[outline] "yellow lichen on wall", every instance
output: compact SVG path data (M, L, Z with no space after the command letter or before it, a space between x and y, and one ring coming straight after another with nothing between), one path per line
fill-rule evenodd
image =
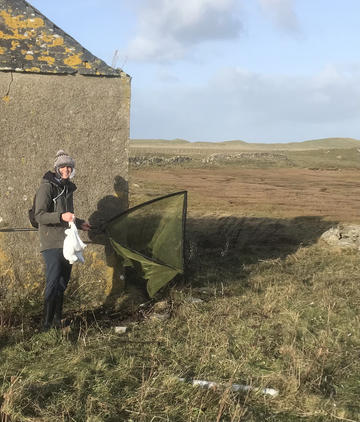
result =
M45 42L46 43L48 48L64 45L64 41L63 37L52 34L49 34L45 32L41 32L40 36L38 38L37 43L40 44L43 42Z
M0 17L2 17L5 23L5 25L11 33L5 33L2 31L0 31L0 38L10 40L21 40L28 39L36 34L35 28L36 29L44 26L44 21L40 18L25 18L25 20L23 15L12 16L8 11L4 10L0 10ZM22 29L29 30L24 33L18 31Z
M11 50L15 50L20 44L18 41L14 40L11 42Z
M37 73L41 71L41 69L37 67L30 67L32 68L23 69L27 72L37 72Z
M1 31L0 32L0 39L11 40L21 39L24 40L28 38L29 38L29 34L18 34L20 33L16 30L15 32L14 30L12 34L7 34Z
M53 73L78 73L89 75L104 75L119 76L118 71L111 68L88 52L77 42L63 32L35 10L31 12L31 7L25 3L22 13L20 7L12 10L8 7L0 12L0 38L1 42L0 53L3 63L10 63L6 68L18 71Z
M54 63L55 62L55 58L48 56L41 56L38 58L40 61L44 61L46 62L50 65Z
M78 53L80 54L75 54L64 59L64 64L68 65L68 66L76 68L77 67L83 63L82 59L81 58L82 53Z
M62 37L54 37L54 38L50 46L51 47L60 46L64 44L64 41Z
M4 19L5 24L10 30L17 31L18 29L29 28L37 28L42 27L44 26L44 22L42 18L38 17L34 18L30 18L24 19L24 15L20 15L14 16L9 13L5 10L1 10L0 12L0 16Z
M47 32L43 31L39 34L37 29L45 27L45 23L43 19L39 17L29 18L21 14L17 15L13 15L11 10L0 10L0 16L4 20L5 26L8 30L7 32L0 31L0 39L11 40L11 50L15 50L20 45L18 40L35 39L37 45L43 48L43 44L46 43L48 48L64 45L64 38L56 34L50 34ZM34 56L22 50L26 60L33 60ZM56 59L43 60L50 64L54 63ZM35 68L33 69L28 69L28 71L37 71ZM0 54L4 54L4 50L0 50Z

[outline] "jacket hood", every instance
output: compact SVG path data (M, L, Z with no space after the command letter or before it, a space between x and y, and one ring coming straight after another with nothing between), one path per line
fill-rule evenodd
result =
M67 186L69 192L74 192L77 188L75 184L69 180L63 180L58 178L54 172L49 171L44 174L42 181L42 183L50 183L62 189L65 186Z

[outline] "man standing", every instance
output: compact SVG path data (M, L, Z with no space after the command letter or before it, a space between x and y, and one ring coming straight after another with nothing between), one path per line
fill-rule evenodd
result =
M89 223L75 217L74 213L73 194L76 189L76 185L70 181L75 172L75 160L62 150L57 152L54 164L55 172L49 171L44 175L36 195L35 204L35 218L39 225L40 249L44 259L46 268L46 281L45 296L44 319L43 326L44 330L49 330L51 326L60 327L61 323L64 293L70 278L72 265L63 257L63 244L65 237L65 231L68 227L69 222L74 221L78 229L89 231L90 227Z

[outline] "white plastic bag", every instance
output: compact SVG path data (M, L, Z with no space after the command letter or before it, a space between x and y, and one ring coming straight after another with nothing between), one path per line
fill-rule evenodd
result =
M84 258L82 253L86 246L80 238L78 232L77 228L74 222L69 222L69 229L66 229L65 232L66 238L65 236L63 247L63 254L66 259L72 264L78 261L84 264Z

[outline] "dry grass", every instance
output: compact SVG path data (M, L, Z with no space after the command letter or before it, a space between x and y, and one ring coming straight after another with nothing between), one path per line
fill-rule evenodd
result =
M358 420L359 365L360 336L358 280L358 253L334 253L315 245L285 256L246 264L238 262L236 277L235 249L229 252L230 256L207 262L207 271L197 271L199 262L192 263L191 285L170 289L160 309L170 313L170 319L164 321L151 317L159 308L147 307L141 320L130 325L130 331L124 336L115 335L109 324L117 325L121 322L104 316L79 320L74 323L72 332L63 334L54 332L34 335L28 328L23 335L14 330L16 337L1 350L1 371L4 376L0 392L3 397L2 410L15 420L116 421L152 421L156 420L179 421L313 421ZM279 389L278 398L268 398L255 393L245 394L232 393L229 388L232 382ZM204 379L224 384L224 388L205 390L178 381L177 377ZM232 259L233 273L222 271L221 264L227 265ZM202 302L192 303L192 298L201 298Z
M360 222L360 199L359 170L344 169L339 171L302 169L296 168L264 169L233 168L196 169L186 168L145 169L133 170L131 176L131 202L138 202L153 195L161 195L170 191L189 190L189 208L190 212L202 213L207 210L213 215L242 215L264 217L290 218L298 216L317 216L334 221L349 222Z
M67 309L67 316L73 319L70 332L34 333L35 320L28 317L26 308L21 312L22 318L15 318L0 327L0 413L4 421L96 421L247 422L316 422L359 421L360 335L359 252L328 250L318 240L321 233L337 222L358 222L358 170L326 171L304 169L186 168L150 168L132 171L131 188L133 203L176 190L188 189L189 193L189 217L187 233L187 278L176 282L153 301L125 312L123 308L74 313ZM255 393L233 393L230 387L235 382L279 389L279 396L274 398ZM179 381L178 377L218 382L223 387L204 389ZM125 335L114 334L115 325L126 325L130 328Z
M263 143L249 143L242 141L206 142L191 142L180 139L169 140L155 139L150 140L146 139L134 139L130 142L132 150L136 152L142 149L146 149L159 152L159 151L180 149L187 150L203 149L214 150L222 150L265 151L283 150L288 151L300 151L313 150L317 151L323 149L327 150L332 149L352 149L360 147L360 141L352 138L325 138L300 142L278 143L265 144Z

